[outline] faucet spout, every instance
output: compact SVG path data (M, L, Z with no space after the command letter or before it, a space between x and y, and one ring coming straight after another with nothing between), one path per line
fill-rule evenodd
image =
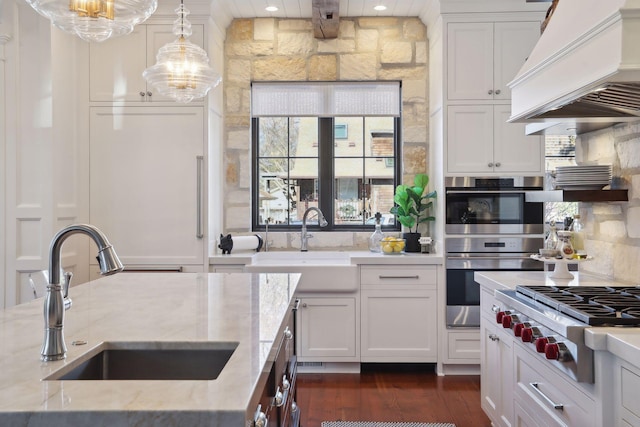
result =
M304 213L302 222L301 235L301 251L304 252L308 251L307 245L309 237L310 238L314 236L307 232L307 228L306 226L307 218L310 212L314 211L317 213L319 226L324 227L329 225L320 209L316 207L309 207Z
M101 274L106 275L113 274L123 270L123 266L105 235L97 227L87 224L73 224L59 231L51 241L49 257L49 282L44 302L45 337L41 352L42 361L60 360L66 357L66 346L64 342L63 330L65 306L63 291L60 281L61 249L65 240L73 234L85 234L92 238L98 247L98 259Z

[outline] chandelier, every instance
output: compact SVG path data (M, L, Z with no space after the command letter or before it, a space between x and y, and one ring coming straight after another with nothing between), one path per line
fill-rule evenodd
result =
M220 83L221 77L209 66L209 58L204 50L187 39L192 33L191 24L186 17L190 12L184 7L183 0L181 0L181 5L175 10L179 17L174 21L173 32L178 38L174 41L166 44L159 49L156 58L156 64L144 70L143 75L146 81L156 88L161 95L170 97L179 102L187 103L193 100L205 97L209 90Z
M116 36L128 34L133 30L134 26L148 19L155 11L157 7L157 0L26 0L36 11L51 21L53 25L68 33L74 34L87 42L100 42Z

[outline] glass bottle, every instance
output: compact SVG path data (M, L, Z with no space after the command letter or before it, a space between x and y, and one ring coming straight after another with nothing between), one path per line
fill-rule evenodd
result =
M375 221L375 229L374 233L370 236L369 243L369 248L371 252L381 252L381 243L384 236L381 230L381 225L380 221L382 216L379 211L375 215L376 220Z
M549 232L545 240L545 249L549 249L553 250L558 249L558 236L555 221L550 224Z
M570 231L572 231L572 235L571 239L573 248L576 254L580 254L584 253L584 227L581 221L581 215L576 214L570 227Z

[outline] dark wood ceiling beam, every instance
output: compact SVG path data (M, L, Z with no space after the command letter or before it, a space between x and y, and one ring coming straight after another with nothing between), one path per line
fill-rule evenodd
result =
M339 25L339 0L312 0L312 21L314 29L314 37L321 39L329 39L338 37Z

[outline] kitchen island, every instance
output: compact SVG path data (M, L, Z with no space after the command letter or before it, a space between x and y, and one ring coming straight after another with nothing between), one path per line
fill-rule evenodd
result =
M65 315L64 333L68 349L66 360L43 363L40 358L44 327L42 298L0 312L0 426L194 426L201 425L226 427L243 426L252 418L275 356L275 344L284 332L284 321L290 310L300 274L205 274L121 273L74 287L69 291L74 306ZM215 380L43 380L49 376L112 343L133 343L179 343L183 346L208 344L233 345L235 350Z

